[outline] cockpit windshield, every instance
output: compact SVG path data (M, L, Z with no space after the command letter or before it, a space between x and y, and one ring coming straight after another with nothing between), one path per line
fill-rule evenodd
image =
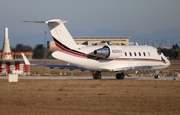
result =
M159 50L157 50L158 55L161 55L161 51Z

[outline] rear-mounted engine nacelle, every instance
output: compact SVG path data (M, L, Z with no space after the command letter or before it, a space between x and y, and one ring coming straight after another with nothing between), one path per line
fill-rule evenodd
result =
M114 59L119 57L122 56L122 47L120 46L103 46L105 47L95 50L94 51L94 55L98 57L110 59Z
M109 56L110 52L108 47L104 46L105 47L95 50L94 49L94 53L97 57L106 58Z

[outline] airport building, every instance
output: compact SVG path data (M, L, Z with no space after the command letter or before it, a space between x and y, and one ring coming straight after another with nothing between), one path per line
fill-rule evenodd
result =
M80 45L86 45L90 46L95 45L104 45L106 43L110 45L129 45L129 41L130 37L74 37L75 42ZM54 41L49 41L47 45L51 52L52 51L56 51L57 49L55 45Z

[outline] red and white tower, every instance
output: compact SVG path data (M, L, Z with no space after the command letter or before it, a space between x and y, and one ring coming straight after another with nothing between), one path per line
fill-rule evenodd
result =
M4 33L5 37L4 35L4 41L2 51L2 59L12 59L11 51L10 46L9 40L8 37L8 28L6 28L4 29Z

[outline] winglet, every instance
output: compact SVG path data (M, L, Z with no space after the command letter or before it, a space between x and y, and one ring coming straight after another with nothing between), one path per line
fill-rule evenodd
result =
M21 53L21 54L26 65L30 65L30 63L24 54L25 53Z

